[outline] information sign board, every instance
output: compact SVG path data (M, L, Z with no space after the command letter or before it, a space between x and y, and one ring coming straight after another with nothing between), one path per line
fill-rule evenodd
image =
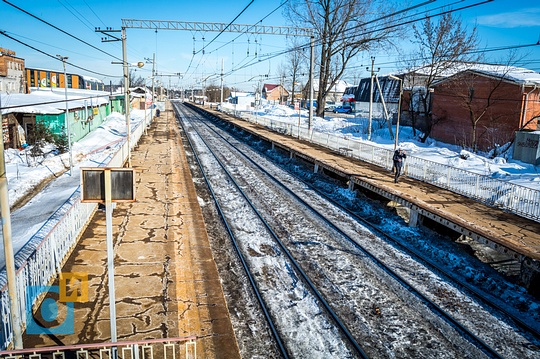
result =
M135 177L133 168L102 168L96 167L94 168L81 168L81 174L82 202L90 202L105 203L105 192L106 188L105 183L105 176L110 175L111 202L131 202L135 201Z

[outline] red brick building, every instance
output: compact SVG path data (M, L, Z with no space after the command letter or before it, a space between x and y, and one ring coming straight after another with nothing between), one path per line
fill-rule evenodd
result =
M6 49L0 47L0 92L19 93L25 93L25 88L24 73L25 63L24 59L15 57L16 53L14 51Z
M433 139L448 143L454 143L463 147L486 151L505 144L513 140L515 132L522 129L529 130L537 130L540 114L540 74L530 70L519 68L489 65L485 65L457 73L434 84L432 96L432 114L433 124L431 135Z
M263 84L262 96L263 98L276 103L282 104L286 104L289 96L289 93L283 86L275 84Z

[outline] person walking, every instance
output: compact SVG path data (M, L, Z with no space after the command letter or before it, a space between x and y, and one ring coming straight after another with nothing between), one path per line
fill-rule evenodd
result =
M403 165L403 160L407 158L405 151L401 148L400 148L394 152L393 161L395 172L394 183L398 183L398 178L400 177Z

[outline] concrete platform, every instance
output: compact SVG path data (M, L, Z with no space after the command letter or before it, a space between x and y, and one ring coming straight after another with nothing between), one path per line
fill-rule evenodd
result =
M132 166L136 171L136 203L118 203L113 214L113 230L115 257L115 283L118 341L128 341L197 336L197 358L240 358L239 348L234 334L216 265L214 261L205 226L173 111L169 106L156 118L132 155ZM24 348L33 347L105 342L111 339L108 291L106 242L106 220L104 211L97 211L62 271L88 273L88 301L74 304L74 333L65 335L24 335Z
M196 106L271 144L274 148L278 148L313 165L315 171L323 171L342 178L343 182L348 182L351 189L358 189L371 192L410 209L415 226L428 218L446 227L451 231L471 238L519 261L522 265L521 280L531 290L540 293L536 288L540 282L540 223L496 208L489 207L471 199L433 185L402 176L399 183L393 183L393 175L388 171L375 165L352 158L348 153L339 152L302 140L272 131L259 125L213 110Z

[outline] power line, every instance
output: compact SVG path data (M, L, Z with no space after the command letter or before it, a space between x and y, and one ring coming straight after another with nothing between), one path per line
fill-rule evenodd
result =
M453 9L445 10L429 16L430 17L437 17L449 13L455 12L485 4L495 0L485 0ZM424 20L426 17L418 17L408 21L392 24L379 29L373 29L363 34L366 34L386 30ZM269 60L287 53L307 48L310 43L305 43L283 51L278 52L273 54L269 54L266 60ZM252 63L233 69L227 73L228 75L253 65L255 65ZM430 11L442 9L444 7L438 7L434 9L428 9L418 14L410 15L412 16L427 15ZM368 23L372 23L381 19L389 17L389 15L385 15L380 18L371 21ZM344 30L343 33L356 29L358 26ZM323 39L319 39L314 43L318 44L322 43ZM500 51L505 48L500 48L496 50L491 51ZM533 46L531 45L522 45L521 47ZM395 13L401 13L405 10L401 10ZM482 50L477 50L478 52L482 52ZM418 6L414 6L411 8L415 8Z
M251 5L254 1L255 0L251 0L249 4L230 22L229 23L226 27L219 32L208 44L208 45L203 46L203 48L197 52L196 53L196 54L202 51L204 52L205 48L215 41L218 37L232 25L236 19L242 15Z
M263 22L263 20L264 20L270 16L279 9L285 5L288 1L289 0L286 0L264 17L255 24L250 27L246 30L230 41L225 43L221 46L215 49L210 52L211 53L218 50L231 43L231 42L236 40L247 33L250 30L258 24Z
M67 5L62 2L62 0L57 0L61 5L75 17L86 27L91 30L92 30L91 26L89 24L88 20L86 20L82 14L75 8L70 4L68 3ZM69 4L69 9L68 7ZM76 12L77 14L74 13ZM84 18L84 22L83 20Z
M247 33L252 29L258 25L256 24L262 23L266 19L286 4L290 0L285 0L278 6L255 24L250 26L239 35L233 39L225 43L219 47L215 49L213 49L210 53L217 51L229 44L234 43L234 41ZM187 69L185 72L187 74L189 71L195 55L203 50L203 55L205 54L204 49L218 37L216 36L209 44L204 46L200 51L194 52ZM228 29L234 21L234 20L228 24L225 28L221 30L218 36ZM202 56L194 70L195 72L202 61ZM235 19L239 17L239 14ZM252 4L250 3L248 6ZM244 9L242 12L246 10Z
M7 34L7 32L5 31L0 30L0 34L9 38L27 47L44 55L52 58L58 61L57 57L39 49L19 40ZM121 76L104 74L87 69L66 61L66 64L68 64L76 68L95 74L106 77L123 77Z
M85 4L96 17L105 27L105 23L102 20L96 13L92 8L86 1L87 0L83 0L83 1Z
M4 2L9 5L26 14L41 22L42 22L55 29L73 38L90 47L116 59L121 61L123 60L93 45L69 33L50 23L13 4L9 2L6 0L1 0Z

